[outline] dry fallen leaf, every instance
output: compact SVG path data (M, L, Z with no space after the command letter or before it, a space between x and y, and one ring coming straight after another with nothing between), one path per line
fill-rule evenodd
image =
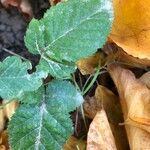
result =
M49 0L49 2L52 6L57 4L59 2L64 1L62 0Z
M10 6L9 5L17 7L20 5L21 1L22 0L0 0L2 4L6 7Z
M1 133L5 126L6 119L9 119L9 121L11 117L14 113L19 104L17 103L19 102L13 101L9 103L5 106L3 107L5 108L1 108L0 111L0 133ZM7 103L6 99L4 102L3 100L3 106L6 102Z
M102 109L101 101L99 101L99 99L94 98L96 97L89 97L89 96L85 98L85 100L83 104L84 112L86 116L87 117L91 119L93 119L95 117L96 113Z
M33 16L32 8L29 2L29 0L0 0L0 1L4 7L14 6L15 7L19 8L19 9L22 13L26 14L30 17L32 18Z
M91 124L88 132L87 143L87 150L117 150L115 143L114 137L113 137L111 129L109 125L105 111L102 109L101 111L97 112L97 113Z
M127 53L120 48L116 47L112 50L113 52L108 55L107 60L107 61L111 63L111 62L115 60L123 64L129 65L127 66L134 68L132 67L145 68L146 66L150 66L150 60L142 59L137 58L127 54Z
M18 106L19 105L17 101L13 101L9 103L5 106L4 107L3 111L6 118L10 120L12 116L15 112L15 111ZM4 103L3 104L7 103L7 100L6 100L2 102Z
M1 133L0 138L0 150L9 150L8 137L8 135L7 130L5 130Z
M94 73L94 70L95 72L97 66L102 64L104 60L104 54L102 52L98 52L92 56L88 57L89 58L80 59L77 63L78 68L83 75L86 75Z
M127 150L129 148L126 134L124 126L121 126L118 124L123 122L123 116L122 114L120 102L118 97L111 91L105 87L100 85L96 88L95 96L98 101L101 101L102 106L105 111L107 115L108 119L113 135L115 139L116 147L117 145L117 150Z
M138 57L143 59L145 58L150 60L150 12L150 1L148 0L113 0L114 12L115 19L114 20L111 35L110 33L110 38L118 45L124 49L127 53L135 57Z
M146 84L149 89L150 89L150 71L144 74L140 77L140 80Z
M150 102L150 91L144 83L138 79L135 78L134 74L130 71L119 66L115 64L108 66L108 70L113 79L113 80L117 87L121 101L123 111L124 115L125 123L128 137L131 150L145 150L150 149Z
M5 119L3 109L0 109L0 134L1 132L4 128L5 124Z
M71 136L67 141L62 150L85 150L86 146L86 142L83 140L78 139L73 136Z

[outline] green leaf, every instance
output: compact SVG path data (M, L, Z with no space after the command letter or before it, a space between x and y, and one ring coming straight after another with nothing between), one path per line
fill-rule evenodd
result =
M42 23L35 19L31 19L33 20L30 22L33 22L29 24L29 28L26 33L27 36L25 38L25 43L30 52L32 52L34 54L41 54L44 47L45 47L44 36L44 28L45 28L42 24Z
M83 101L83 98L80 92L77 91L77 90L70 82L66 81L57 80L53 80L49 85L47 89L48 91L52 91L48 93L48 97L51 97L52 102L53 101L57 101L57 103L56 108L57 106L58 105L63 108L61 109L66 109L68 112L73 111L76 107L80 106Z
M49 10L47 12L44 17L45 18L40 21L41 23L42 21L45 26L44 39L45 37L45 48L46 54L55 59L59 61L62 60L71 61L75 62L80 59L84 57L86 57L96 52L97 48L98 48L102 47L105 42L108 35L111 29L112 21L112 7L111 0L69 0L69 1L62 3L61 3Z
M0 62L0 96L4 99L10 100L16 98L20 97L23 93L24 92L29 91L33 91L38 89L42 84L42 78L44 78L48 75L47 74L43 72L30 74L27 71L27 70L32 68L32 64L31 66L30 62L22 62L22 60L18 57L8 57L2 62Z
M28 92L24 92L20 98L18 99L24 104L36 104L40 103L41 100L43 95L44 89L45 88L41 87L37 90Z
M42 59L37 67L37 72L46 72L50 74L52 76L56 78L61 78L59 79L64 78L70 78L70 74L75 72L76 68L77 67L73 64L64 64L57 62L55 62L49 59L43 60L45 59Z
M49 65L49 67L45 67L46 71L50 73L52 76L60 78L64 76L70 76L70 73L72 73L72 67L67 70L67 74L63 72L61 77L58 73L58 68L59 67L51 67L51 63L55 66L59 64L60 68L64 68L59 70L64 70L66 65L64 62L67 62L67 66L68 64L74 62L74 63L80 59L91 55L96 52L97 48L101 48L105 42L108 35L111 29L112 21L113 17L111 0L69 0L69 1L61 3L55 6L50 8L46 13L42 19L38 21L34 19L30 22L29 27L26 33L25 40L26 45L30 52L34 54L40 54L42 59L46 61ZM46 59L49 57L50 61Z
M42 149L51 150L58 150L62 148L66 141L71 135L73 131L72 123L70 117L69 112L74 110L77 107L83 102L83 99L81 95L76 89L70 82L65 81L53 80L48 86L45 92L42 93L42 95L41 102L33 105L29 105L25 104L20 107L13 116L10 122L8 127L9 137L9 141L12 149L15 150L28 150L26 149L33 150L44 150Z

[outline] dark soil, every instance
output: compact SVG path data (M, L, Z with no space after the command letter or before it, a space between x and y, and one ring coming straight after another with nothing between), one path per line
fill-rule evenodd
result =
M0 60L2 60L8 56L11 55L8 51L7 53L6 50L20 55L26 58L32 60L30 61L35 62L37 61L36 57L29 53L26 48L24 42L24 38L25 34L28 24L30 21L30 19L29 19L16 8L15 7L5 8L0 4ZM49 4L48 0L30 0L30 1L34 15L34 17L40 19L43 15L46 10L46 9L50 7Z

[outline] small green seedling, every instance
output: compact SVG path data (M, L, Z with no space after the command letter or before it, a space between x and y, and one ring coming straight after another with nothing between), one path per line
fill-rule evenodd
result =
M9 142L12 150L58 150L62 148L66 141L71 135L73 132L73 125L69 113L79 107L83 102L83 96L87 91L87 89L81 93L73 84L71 76L76 70L76 62L81 59L89 56L96 52L97 48L101 48L105 42L111 28L113 16L112 9L111 0L68 0L50 8L41 20L32 19L26 32L25 41L26 46L31 53L40 55L40 59L39 63L36 67L36 71L31 74L27 73L29 69L32 69L32 64L28 61L22 61L18 56L7 57L4 61L0 63L0 96L5 100L10 101L18 99L20 106L12 117L8 127L9 137ZM53 80L45 84L43 82L48 76L52 76Z

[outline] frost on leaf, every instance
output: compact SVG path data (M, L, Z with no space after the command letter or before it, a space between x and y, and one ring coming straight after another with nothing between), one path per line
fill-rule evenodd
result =
M43 73L36 73L30 74L26 71L29 69L31 69L32 66L31 66L30 62L22 62L20 58L18 57L7 57L4 61L0 63L0 96L5 99L9 100L20 97L23 93L24 92L29 91L33 91L39 88L42 84L42 78L45 78L47 74Z
M46 12L44 16L41 20L37 20L33 19L30 23L25 37L25 43L30 52L34 54L41 54L41 60L47 61L47 68L45 68L53 77L58 77L58 68L51 67L52 63L55 65L59 65L59 68L65 68L66 63L69 67L66 73L63 72L64 76L69 76L73 69L72 64L81 59L91 55L96 52L97 48L102 47L106 40L107 36L111 30L112 18L112 9L110 0L88 0L84 1L78 0L71 0L58 4ZM63 69L59 69L59 70L63 71ZM57 71L57 76L55 75Z
M83 102L83 99L81 95L71 83L67 81L54 80L49 84L47 88L42 94L41 101L36 104L25 104L23 105L19 108L18 109L10 122L9 127L9 139L11 146L13 150L24 149L33 149L37 150L42 149L56 149L58 150L62 148L66 141L71 135L73 131L72 123L70 117L69 112L74 110L77 107Z

